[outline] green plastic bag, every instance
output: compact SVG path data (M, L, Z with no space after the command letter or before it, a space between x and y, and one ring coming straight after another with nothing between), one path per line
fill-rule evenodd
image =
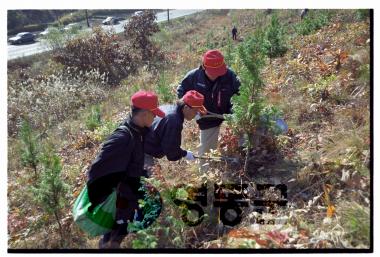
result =
M109 195L105 201L98 205L91 212L87 209L92 205L89 200L87 187L86 185L76 200L74 204L73 211L73 215L75 223L85 232L91 236L95 236L102 235L106 233L111 231L113 226L114 226L116 213L116 203L117 195L115 190Z

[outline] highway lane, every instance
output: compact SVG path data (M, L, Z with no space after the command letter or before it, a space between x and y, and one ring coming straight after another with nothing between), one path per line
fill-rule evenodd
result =
M16 58L28 56L35 54L44 52L49 50L49 47L44 43L40 41L36 41L35 43L20 45L8 45L8 60L16 59ZM195 9L178 9L169 11L169 16L171 20L177 18L193 14L204 10L199 9L195 10ZM120 33L124 30L123 28L126 23L128 23L128 19L115 25L107 26L102 26L104 30L114 29L116 33ZM161 12L156 14L157 22L162 22L167 20L167 11ZM91 30L91 28L87 28L86 30Z

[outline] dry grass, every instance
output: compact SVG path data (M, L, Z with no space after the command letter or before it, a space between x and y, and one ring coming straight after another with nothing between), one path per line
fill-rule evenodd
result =
M290 49L284 58L273 61L264 72L267 88L266 92L269 102L280 106L293 133L286 136L287 141L284 145L292 148L291 162L275 163L273 169L297 171L293 175L295 182L289 182L289 196L302 192L294 200L293 207L279 212L293 224L281 227L290 231L290 235L296 235L302 229L308 232L307 239L296 239L302 247L311 248L332 247L368 247L368 228L356 226L361 222L368 224L368 205L363 199L368 198L369 120L369 84L366 57L358 67L358 77L353 78L357 86L344 80L351 71L351 65L345 66L336 74L336 80L328 85L334 97L322 103L299 89L321 82L325 77L308 70L311 64L298 61L296 57L300 53L306 53L329 38L338 47L352 55L369 47L359 39L368 36L368 25L364 22L342 22L350 13L339 12L336 25L309 36L300 36L294 39ZM241 41L259 25L270 21L261 10L233 10L228 12L214 10L182 18L161 26L162 30L153 39L161 45L168 61L159 73L143 69L122 82L119 88L114 89L101 103L102 119L114 122L124 119L129 109L129 96L139 89L156 90L160 72L164 72L170 92L175 96L176 86L188 70L195 68L200 64L200 57L210 42L215 42L216 47L224 48L232 25L237 24ZM28 188L29 171L20 167L17 156L18 141L10 138L9 154L8 187L9 216L19 225L10 231L9 248L58 248L58 233L52 221L42 219L43 213L31 203ZM64 164L64 178L73 188L74 195L80 190L85 180L84 174L86 167L94 158L101 143L94 140L93 146L75 149L75 145L85 129L84 121L91 108L87 108L72 115L47 133L60 151ZM164 184L162 190L184 183L198 186L206 179L211 183L219 181L235 181L237 174L232 172L223 173L224 167L216 165L208 174L200 176L196 165L184 162L168 162L165 158L158 161L162 169L155 178ZM185 247L205 247L228 232L227 227L204 222L205 226L198 226L193 230L187 227L182 232ZM66 212L68 237L67 248L97 248L97 238L89 238L77 228L70 218L70 204L76 197L69 196ZM193 121L183 127L183 148L195 151L198 144L198 128ZM331 202L338 209L332 220L325 221L327 207L323 194L323 183L336 186L331 190ZM266 176L257 174L249 179L256 183L267 181L271 176L286 184L289 180L289 173L277 171ZM171 233L178 233L174 225L166 221L164 217L171 216L179 218L178 208L169 205L159 219L159 224L169 227L173 226ZM289 26L296 21L295 9L278 13L280 17ZM159 237L161 247L175 247L174 242L169 241L160 229L152 234ZM236 229L245 228L252 229L252 209L247 209L247 218ZM349 170L350 177L345 182L341 180L342 168ZM123 247L131 247L136 236L132 235L124 242ZM353 209L342 203L337 203L342 200L349 202L353 198L356 205ZM209 204L205 211L215 218L216 214ZM321 106L325 106L332 115L321 115ZM360 241L352 240L354 230L360 234ZM222 247L232 247L225 235ZM334 99L343 91L340 105ZM279 245L268 245L269 249ZM311 199L312 205L307 207Z

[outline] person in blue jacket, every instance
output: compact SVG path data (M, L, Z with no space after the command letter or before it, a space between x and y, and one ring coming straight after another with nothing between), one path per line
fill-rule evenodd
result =
M99 153L87 172L88 177L87 184L89 200L92 208L103 202L115 188L117 192L116 209L116 221L112 231L102 236L99 242L99 248L119 248L122 241L127 234L127 226L136 216L136 211L139 209L137 200L143 198L142 193L138 190L141 186L140 178L147 175L143 168L144 164L144 139L149 130L155 116L164 117L165 114L158 108L158 96L151 92L140 91L131 96L132 110L129 116L108 138L103 144Z
M226 66L222 53L217 50L208 50L203 56L202 64L200 67L190 71L187 74L178 87L177 92L178 98L182 98L189 90L195 90L204 96L204 105L207 110L207 115L203 115L197 120L200 130L200 138L199 155L201 156L210 150L217 148L217 144L220 126L223 121L223 114L227 114L231 113L232 104L231 99L234 94L238 94L240 85L240 82L237 76L231 69Z
M190 121L196 116L198 112L205 114L207 112L204 106L204 96L195 90L189 90L175 105L168 105L160 106L160 109L165 113L165 117L156 117L152 124L150 132L146 135L145 146L146 160L147 168L151 168L153 161L152 156L156 158L162 158L165 156L170 161L176 161L182 158L185 158L191 161L195 159L195 158L192 152L181 148L181 132L182 134L184 120Z

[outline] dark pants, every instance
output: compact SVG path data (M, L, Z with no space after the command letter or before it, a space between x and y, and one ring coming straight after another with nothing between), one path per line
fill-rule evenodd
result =
M237 38L237 34L235 33L232 34L233 40L236 40Z
M143 217L142 211L138 208L138 200L144 198L144 193L138 190L141 186L140 178L128 178L119 184L118 191L116 206L116 222L113 229L109 232L103 235L99 242L99 249L116 248L120 248L121 243L128 233L127 229L128 227L128 223L137 220L141 221Z
M150 177L152 175L156 161L155 162L154 157L148 154L145 154L144 161L144 168L147 172L148 177Z

